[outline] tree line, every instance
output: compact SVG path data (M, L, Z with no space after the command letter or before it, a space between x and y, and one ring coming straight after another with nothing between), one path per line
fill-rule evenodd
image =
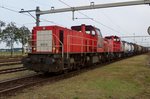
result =
M7 24L5 22L1 21L0 22L0 43L4 42L5 43L7 44L5 45L11 49L11 56L13 56L13 50L15 42L17 44L21 43L22 45L22 54L24 54L24 50L25 46L28 42L30 34L31 34L30 30L26 27L25 26L19 27L16 26L14 22L11 22Z

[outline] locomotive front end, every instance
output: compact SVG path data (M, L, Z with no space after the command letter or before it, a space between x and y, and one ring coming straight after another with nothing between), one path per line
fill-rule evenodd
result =
M37 72L57 72L62 70L63 68L63 41L60 40L63 34L63 33L60 32L59 34L57 31L56 26L48 26L46 27L34 27L32 31L32 37L30 45L31 52L30 53L29 52L27 57L23 59L23 65L28 69L33 70Z

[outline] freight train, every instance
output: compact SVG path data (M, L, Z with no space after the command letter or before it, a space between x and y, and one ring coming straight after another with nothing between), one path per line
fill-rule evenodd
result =
M101 63L109 61L123 57L126 57L143 53L147 52L148 50L147 48L136 44L127 42L125 41L121 41L120 37L116 36L107 36L103 38L101 31L97 28L91 25L87 25L83 24L79 26L72 26L71 29L66 28L58 26L42 26L34 27L32 31L31 49L32 49L31 53L28 53L28 56L23 59L23 65L28 69L33 70L37 72L41 72L45 73L50 72L48 73L57 72L62 72L62 71L78 69L86 66L90 66L94 64Z

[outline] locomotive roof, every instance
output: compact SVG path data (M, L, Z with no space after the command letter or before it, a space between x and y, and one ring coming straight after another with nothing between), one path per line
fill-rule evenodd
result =
M110 36L108 36L104 37L109 39L110 38L121 38L117 36L112 36L114 35Z
M65 27L64 27L56 25L51 25L49 26L37 26L33 27L36 28L47 27L56 27L63 28L67 28Z
M80 26L72 26L71 29L74 30L80 31L81 30L81 26L83 25L78 25ZM97 29L99 29L91 25L85 25L86 29L86 30Z

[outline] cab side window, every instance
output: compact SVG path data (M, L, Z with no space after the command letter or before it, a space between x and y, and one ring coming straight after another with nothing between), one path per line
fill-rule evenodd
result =
M86 34L90 34L90 31L86 31Z
M98 35L98 36L102 38L102 35L100 30L98 29L96 29L96 31Z
M91 33L91 35L95 36L96 34L94 30L92 30Z

